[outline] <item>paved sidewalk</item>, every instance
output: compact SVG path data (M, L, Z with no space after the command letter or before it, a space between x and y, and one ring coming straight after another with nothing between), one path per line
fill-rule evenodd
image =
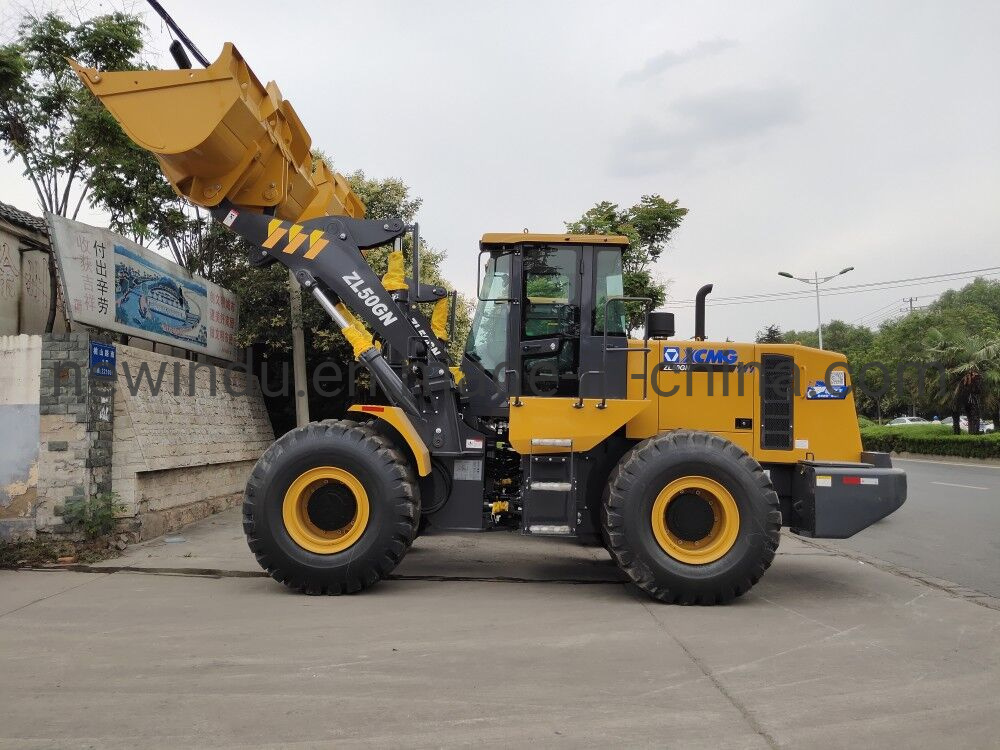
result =
M159 540L131 548L124 557L94 568L115 572L0 572L1 747L327 747L464 745L566 747L583 745L696 748L795 747L988 747L1000 736L1000 606L995 600L879 564L875 565L786 536L774 565L754 591L730 606L709 608L665 606L649 601L624 584L604 551L568 543L494 534L421 538L392 579L361 595L331 598L298 596L262 576L245 546L237 513L231 511L181 531L175 544Z

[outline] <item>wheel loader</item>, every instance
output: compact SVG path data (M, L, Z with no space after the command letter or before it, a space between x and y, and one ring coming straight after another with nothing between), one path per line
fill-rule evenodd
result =
M250 548L272 578L308 594L340 594L368 589L397 567L419 532L513 530L535 537L570 537L605 546L619 568L644 592L663 602L711 604L729 601L749 591L773 561L783 526L806 537L847 538L897 510L906 498L906 476L885 455L863 450L844 356L797 345L738 343L709 339L705 332L705 287L698 293L694 337L677 339L673 316L623 292L624 236L518 233L485 233L480 243L478 298L470 335L460 359L450 357L447 345L454 332L454 300L445 289L421 282L419 230L398 219L371 220L344 178L311 156L311 140L294 110L273 82L263 86L231 43L217 60L201 69L155 70L107 72L70 64L136 143L154 154L176 192L248 242L256 268L280 262L331 317L374 382L374 397L350 406L346 418L309 424L281 436L259 459L247 483L242 517ZM387 272L379 278L366 260L366 250L392 244ZM639 310L642 338L630 336L626 320ZM407 259L400 239L415 235Z

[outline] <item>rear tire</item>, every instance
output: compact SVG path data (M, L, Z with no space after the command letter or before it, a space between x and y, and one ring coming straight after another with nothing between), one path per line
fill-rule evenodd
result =
M774 559L780 537L781 517L779 499L762 467L739 446L714 434L694 431L674 431L643 441L623 457L611 475L603 512L603 526L613 559L637 586L660 602L690 604L714 604L727 602L747 592L760 578Z
M390 573L400 562L415 536L419 514L419 497L413 473L403 456L369 425L345 420L332 420L301 427L282 436L259 459L248 480L243 507L243 523L249 546L263 569L277 581L307 594L339 594L363 591Z

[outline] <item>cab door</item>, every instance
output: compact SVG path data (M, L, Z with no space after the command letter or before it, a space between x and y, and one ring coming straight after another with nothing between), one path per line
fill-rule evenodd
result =
M580 302L583 266L579 246L536 245L523 247L521 282L521 310L518 352L522 394L532 396L576 396L579 392L580 333Z

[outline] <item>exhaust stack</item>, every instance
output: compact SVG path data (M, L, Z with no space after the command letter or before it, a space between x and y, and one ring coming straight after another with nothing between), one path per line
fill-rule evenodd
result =
M705 326L705 298L713 291L713 284L706 284L697 291L695 306L695 332L694 336L695 340L702 341L706 339Z

